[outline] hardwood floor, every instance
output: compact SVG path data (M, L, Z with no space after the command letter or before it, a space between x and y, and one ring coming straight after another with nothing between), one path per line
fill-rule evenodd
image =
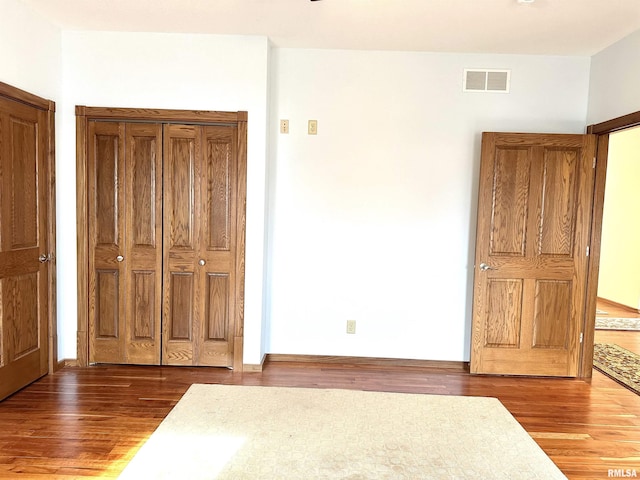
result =
M308 363L272 362L266 364L263 373L234 374L226 369L178 367L99 366L84 368L68 367L35 383L0 403L0 479L116 477L192 383L213 383L321 388L339 388L452 395L496 396L502 402L565 474L570 479L607 479L609 469L634 469L640 474L640 397L595 371L592 380L472 376L462 371L409 367Z
M599 316L601 315L613 317L634 318L640 318L640 312L630 307L624 306L610 301L602 298L597 299L596 309L604 312L596 314Z
M595 343L614 343L628 350L640 355L640 331L624 331L602 330L595 330ZM601 316L607 316L613 318L617 317L628 318L640 318L640 313L627 309L621 308L614 304L599 299L597 303L597 309L607 312Z

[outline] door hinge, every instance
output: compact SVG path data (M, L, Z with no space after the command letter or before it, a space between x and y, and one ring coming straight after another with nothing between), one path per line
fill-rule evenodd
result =
M596 164L596 158L594 155L593 160L593 167L595 170Z
M586 256L589 257L590 253L590 246L587 246L586 249Z
M583 332L580 333L579 343L583 343Z

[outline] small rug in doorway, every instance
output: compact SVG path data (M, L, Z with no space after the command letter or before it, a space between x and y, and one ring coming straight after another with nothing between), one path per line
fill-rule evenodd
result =
M593 366L598 370L634 392L640 395L640 356L617 345L613 344L595 344Z
M195 384L190 388L124 470L120 479L245 479L250 480L299 479L411 479L567 479L557 467L502 404L495 398L373 392L347 390L216 385Z
M618 318L600 317L596 317L595 328L601 330L613 330L636 331L640 331L640 318Z

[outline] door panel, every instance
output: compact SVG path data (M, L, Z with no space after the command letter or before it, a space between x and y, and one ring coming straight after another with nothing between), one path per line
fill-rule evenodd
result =
M194 306L193 302L195 290L194 273L190 272L172 272L170 283L171 307L169 314L169 323L168 327L169 335L166 339L170 342L185 341L190 343L193 339L192 332ZM181 357L191 359L190 356L183 353ZM189 352L193 349L189 348Z
M46 374L48 370L48 344L49 286L48 215L47 200L49 176L46 147L48 135L46 112L15 101L0 97L0 400Z
M164 255L165 283L169 288L165 289L163 337L163 363L173 365L231 366L233 362L233 308L235 255L235 203L233 190L236 180L236 156L237 128L225 126L210 126L166 125L164 134L165 156L164 210L165 214L165 251Z
M122 278L121 263L117 259L124 254L124 243L125 220L122 213L125 207L124 191L125 163L124 123L90 122L89 127L88 158L89 188L89 214L91 219L89 223L90 254L89 265L89 319L90 363L120 363L125 357L125 314L124 310L125 284Z
M36 299L38 294L39 272L3 279L3 292L5 315L4 317L9 327L9 334L10 340L7 344L9 348L9 359L15 361L37 350L40 344L40 326L38 322L38 302L23 301L23 299Z
M198 364L217 366L233 366L233 338L235 311L235 292L230 286L235 284L236 237L237 233L236 219L237 197L235 186L237 182L237 128L227 126L208 126L203 128L204 153L202 170L205 174L201 189L203 212L202 233L200 237L200 257L207 262L201 269L200 282L201 296L199 309L203 314L200 333L202 344L198 351Z
M120 330L119 325L119 282L119 270L104 270L96 269L96 305L95 316L96 338L105 340L108 339L118 339Z
M566 349L568 345L569 335L571 324L571 281L539 280L536 284L534 315L534 332L532 344L533 348L547 348Z
M198 328L200 316L196 309L197 287L196 268L198 260L197 235L198 235L196 218L201 218L199 198L200 188L200 167L198 160L201 155L201 127L194 126L166 125L164 131L165 172L163 197L164 207L164 275L166 287L164 293L162 363L170 365L194 365L194 353L199 344L193 334Z
M229 340L229 334L228 323L229 317L228 313L229 309L229 274L207 274L206 285L207 283L207 293L205 313L206 323L207 328L205 338L208 341L221 341L225 342Z
M579 164L579 150L565 149L566 150L545 149L543 161L543 202L540 237L540 248L539 253L543 255L558 255L571 256L573 251L575 214L577 168Z
M525 252L525 235L529 196L528 189L530 178L530 159L527 150L520 148L499 148L496 153L495 166L494 195L492 199L493 221L490 238L490 252L494 255L514 255L523 256Z
M194 201L196 194L196 160L200 153L199 142L200 144L199 127L180 127L171 128L172 137L168 141L169 147L167 159L167 188L165 192L165 206L169 205L170 224L169 239L170 249L179 249L194 252L196 247L195 242L195 206ZM187 136L187 138L177 136L179 135Z
M11 240L11 249L38 247L38 237L37 179L38 171L38 122L34 119L23 119L9 116L9 133L11 154L5 164L8 183L11 216L5 220L10 222Z
M207 156L206 171L207 175L206 204L205 208L208 213L204 229L207 233L207 249L229 251L229 246L231 223L231 186L232 176L231 165L233 154L233 146L230 139L208 128L206 140Z
M155 338L157 328L155 319L156 319L156 289L157 281L155 272L137 271L133 271L132 274L133 279L132 283L133 287L133 320L132 339L140 341L143 340L150 341Z
M584 313L587 264L587 249L590 223L595 143L593 136L484 133L483 137L478 214L471 365L472 373L563 376L577 376L580 349L580 330Z
M519 280L489 280L488 285L488 313L486 339L486 345L492 347L513 347L518 348L520 344L520 324L522 312L522 302L523 282L520 278Z
M120 268L124 272L125 332L125 357L123 363L138 364L159 364L161 352L162 243L162 130L159 124L139 124L127 123L125 127L125 139L126 149L124 181L125 187L125 205L122 215L125 220L125 247Z
M89 193L89 346L91 363L158 364L160 359L160 317L162 250L161 242L162 216L161 203L162 181L162 155L161 126L150 124L130 124L111 122L89 122L88 163Z

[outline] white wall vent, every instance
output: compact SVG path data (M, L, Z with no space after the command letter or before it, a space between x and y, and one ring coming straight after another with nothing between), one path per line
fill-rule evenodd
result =
M510 70L468 69L464 69L463 91L468 92L487 92L508 93L510 88Z

